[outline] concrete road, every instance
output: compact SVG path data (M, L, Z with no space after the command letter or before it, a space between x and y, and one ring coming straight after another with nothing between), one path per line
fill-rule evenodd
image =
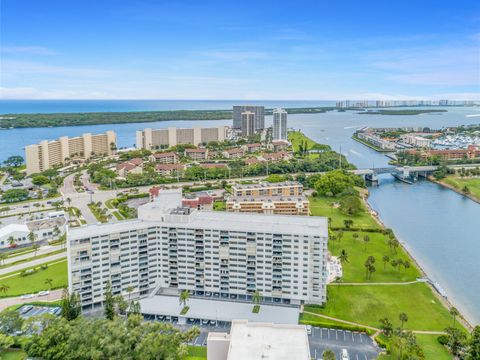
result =
M49 245L45 245L40 247L37 252L37 256L56 251L61 249L65 246L61 245L57 245L53 246ZM5 259L4 264L7 264L12 263L17 261L34 257L35 253L33 252L29 252L29 253L22 255L15 256Z
M10 306L38 301L44 301L48 302L60 300L62 295L63 289L51 291L49 295L43 296L39 296L35 295L34 297L27 299L22 299L21 297L7 298L0 299L0 311L1 311Z
M24 269L29 267L36 266L49 262L66 258L66 252L61 253L42 258L30 261L16 265L11 266L6 268L0 269L0 276L6 274L14 272L18 272Z

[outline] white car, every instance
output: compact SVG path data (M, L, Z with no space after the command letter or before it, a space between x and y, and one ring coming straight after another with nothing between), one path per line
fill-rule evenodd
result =
M306 325L307 335L311 335L312 333L312 326L310 325Z
M25 294L21 296L21 299L29 299L34 297L36 295L32 294Z
M342 349L341 356L341 360L349 360L349 357L347 349Z
M45 296L49 295L50 292L48 291L40 291L38 294L38 296Z

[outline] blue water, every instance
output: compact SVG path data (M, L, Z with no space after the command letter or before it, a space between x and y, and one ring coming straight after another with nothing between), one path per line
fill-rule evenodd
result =
M233 105L245 104L258 105L263 105L268 108L281 107L293 108L304 107L327 106L335 106L335 101L291 101L269 100L262 101L252 100L244 101L246 100L0 100L0 114L29 113L57 113L80 112L123 112L146 111L177 110L231 110Z
M447 291L450 299L474 324L480 324L480 279L478 268L480 261L480 234L478 230L480 215L480 205L433 183L421 182L411 185L396 182L388 175L381 177L381 186L371 189L370 203L376 209L387 226L392 228L411 251L430 277L439 282ZM466 117L467 115L480 113L478 108L448 108L448 112L440 115L397 116L359 115L352 112L330 112L322 114L298 114L288 116L289 127L302 130L317 141L331 145L334 149L341 152L359 168L388 165L388 158L351 139L352 134L356 128L364 126L382 127L423 126L435 128L480 122L479 117ZM225 121L180 121L53 128L15 129L0 131L0 161L13 154L23 154L22 147L46 139L55 139L62 135L74 136L86 132L98 133L111 129L116 130L120 147L132 146L135 140L135 130L147 127L159 128L169 126L189 127L194 125L211 126L232 123ZM124 104L115 101L110 109L104 101L93 104L89 101L82 105L78 102L50 102L46 105L39 102L0 102L0 113L4 112L2 106L8 104L9 112L24 112L83 111L126 111L164 109L199 109L230 108L235 102L222 101L214 102L191 101L183 102L154 101L143 103L145 107L139 102ZM269 106L295 107L293 103L303 106L313 106L311 102L276 102L252 102ZM267 124L271 124L271 117L267 117ZM145 104L149 104L154 108L147 108Z

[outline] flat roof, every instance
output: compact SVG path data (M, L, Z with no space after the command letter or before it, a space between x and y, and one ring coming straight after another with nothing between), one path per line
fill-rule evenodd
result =
M266 187L273 187L294 186L302 186L302 184L298 182L294 181L283 181L285 182L281 182L273 183L265 182L250 184L234 184L231 188L244 190L245 189L256 189ZM263 154L266 155L268 154Z
M305 360L310 360L310 354L308 338L305 325L296 325L265 323L252 323L242 320L233 322L230 333L230 343L228 353L227 360L271 359L280 360L288 360L292 359Z
M127 231L145 228L151 226L172 226L181 228L206 229L243 232L247 231L269 233L306 235L313 236L328 237L328 221L327 217L292 215L260 214L254 213L240 213L217 211L201 211L193 210L190 215L173 215L166 213L159 208L154 207L153 202L142 206L149 206L146 211L150 220L144 220L140 219L115 223L100 224L78 227L69 231L69 239L77 239L96 235Z
M303 195L275 195L271 196L229 196L226 201L245 202L250 202L265 201L269 202L284 201L309 201L307 197Z
M28 233L29 232L29 228L24 224L22 224L12 223L0 228L0 238L11 234L15 232L24 232Z
M260 311L256 314L252 312L253 307L253 303L248 303L220 300L214 300L194 298L188 299L189 312L182 317L190 318L223 321L231 321L237 319L246 319L253 322L269 322L271 323L280 321L286 324L298 324L299 314L299 308L290 306L261 305ZM178 296L156 295L139 300L142 312L146 314L158 315L175 316L179 317L183 306L179 304Z

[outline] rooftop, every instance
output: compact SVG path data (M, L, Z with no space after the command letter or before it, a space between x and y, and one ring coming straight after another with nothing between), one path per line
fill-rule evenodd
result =
M223 321L231 321L235 319L247 319L251 321L262 322L273 322L279 319L288 324L298 324L299 308L291 306L261 305L261 311L256 314L252 312L253 303L218 300L214 300L195 298L191 297L188 302L189 310L185 317L200 319ZM179 305L178 296L156 295L140 300L141 309L143 313L170 316L179 316L183 306Z
M9 224L5 226L0 228L0 238L5 237L3 236L8 236L13 233L16 232L29 232L29 230L27 226L23 224L17 224L13 223L15 224Z
M307 197L303 195L294 195L290 196L280 195L275 195L271 196L229 196L226 201L241 202L253 202L264 201L268 202L293 201L297 202L300 201L309 201Z
M246 320L237 320L232 323L230 334L230 343L227 360L271 359L280 360L288 360L292 359L303 360L310 360L309 341L305 325L291 325L268 323L251 323Z
M285 182L280 182L274 183L264 182L252 184L236 184L232 186L235 189L239 189L237 190L244 189L257 189L267 187L281 187L294 186L298 186L296 185L302 186L299 182L293 181L283 181Z

